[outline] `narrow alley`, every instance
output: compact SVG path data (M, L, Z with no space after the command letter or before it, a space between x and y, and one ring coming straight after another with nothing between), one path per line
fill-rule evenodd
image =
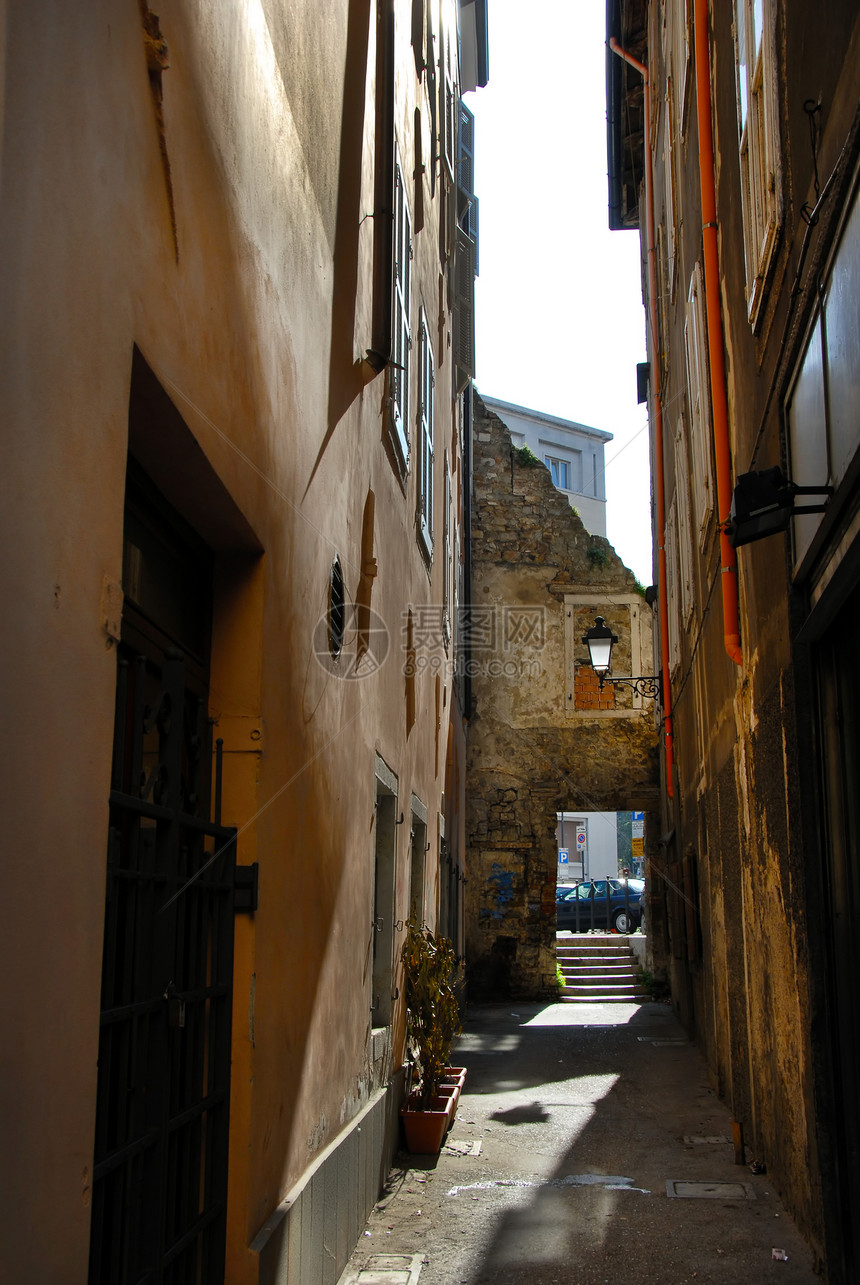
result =
M471 1007L455 1061L467 1067L466 1085L455 1121L439 1158L399 1154L384 1192L361 1237L339 1285L520 1285L746 1285L750 1280L798 1285L818 1280L810 1251L776 1194L768 1176L735 1164L730 1117L709 1086L705 1064L666 1004L648 1003L569 1004L510 1003Z
M3 894L0 904L0 1285L860 1285L860 72L860 0L540 0L0 0L0 438ZM433 1158L400 1150L411 1127L437 1128Z

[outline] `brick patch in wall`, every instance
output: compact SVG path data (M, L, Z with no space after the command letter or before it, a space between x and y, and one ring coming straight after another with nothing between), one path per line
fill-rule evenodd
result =
M596 672L589 666L581 665L575 670L574 687L574 708L581 710L612 710L616 707L614 686L609 684L600 689L598 678Z

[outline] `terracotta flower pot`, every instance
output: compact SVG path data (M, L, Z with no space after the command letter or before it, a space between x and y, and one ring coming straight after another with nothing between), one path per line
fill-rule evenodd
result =
M412 1093L400 1111L404 1126L407 1148L411 1154L438 1154L445 1136L453 1120L456 1106L453 1094L449 1096L443 1095L431 1098L429 1109L420 1109L418 1093Z
M461 1093L465 1083L466 1073L466 1067L447 1067L438 1086L440 1095L452 1097L454 1101L453 1112L456 1113Z

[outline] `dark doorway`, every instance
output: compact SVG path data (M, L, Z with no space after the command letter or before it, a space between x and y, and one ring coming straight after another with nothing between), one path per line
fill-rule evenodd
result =
M130 461L126 496L123 581L125 600L118 667L108 850L90 1266L90 1285L214 1285L224 1279L233 953L235 831L220 825L220 761L213 762L208 706L209 635L211 620L212 553Z
M857 953L856 928L860 911L860 669L860 600L856 592L828 630L828 641L819 645L818 654L822 780L826 828L826 883L828 899L829 988L831 999L836 1126L833 1131L838 1168L837 1181L847 1280L855 1280L860 1266L860 1235L855 1214L860 1204L860 1105L857 1094L857 1069L860 1064L860 958Z

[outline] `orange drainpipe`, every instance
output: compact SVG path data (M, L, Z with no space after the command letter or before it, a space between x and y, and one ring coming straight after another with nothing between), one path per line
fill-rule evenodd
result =
M743 662L740 640L737 558L726 529L732 498L731 463L720 289L712 112L711 106L708 13L708 0L694 0L695 59L704 269L709 357L721 564L721 578L725 649L730 658L740 666Z
M665 539L665 500L663 458L663 426L658 319L657 315L658 301L656 255L656 240L654 231L653 182L652 156L648 138L650 123L650 85L647 67L621 48L613 36L608 44L614 52L643 76L644 94L646 252L648 267L649 321L651 337L651 367L650 374L654 420L655 460L655 500L657 533L658 579L663 716L667 795L674 797L674 761L671 682L670 678Z

